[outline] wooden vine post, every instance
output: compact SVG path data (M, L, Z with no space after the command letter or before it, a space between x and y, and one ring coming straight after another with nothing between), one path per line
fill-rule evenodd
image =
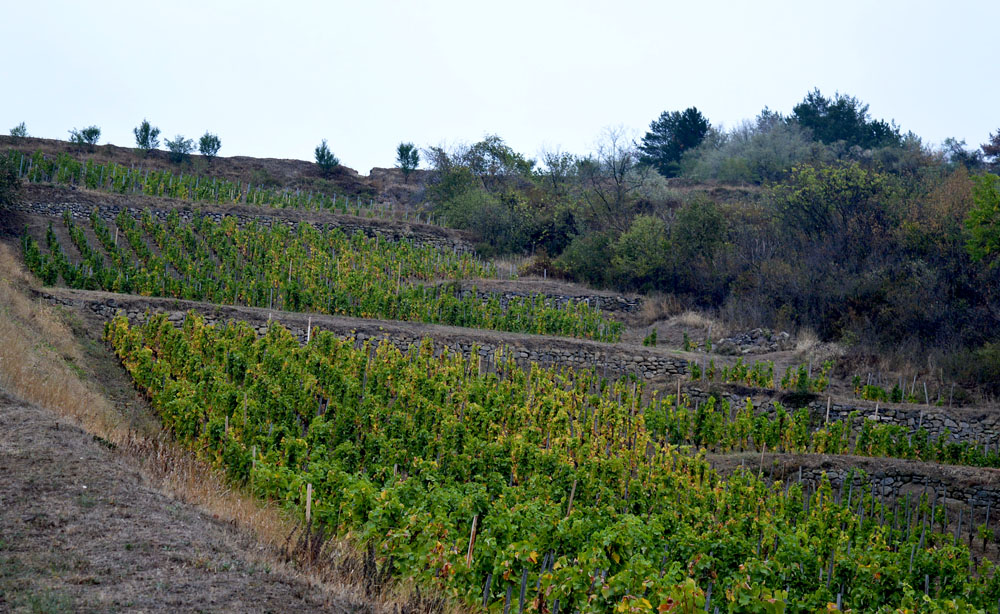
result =
M466 565L471 567L473 553L477 532L479 515L477 513L473 519L469 542L468 550L466 558Z

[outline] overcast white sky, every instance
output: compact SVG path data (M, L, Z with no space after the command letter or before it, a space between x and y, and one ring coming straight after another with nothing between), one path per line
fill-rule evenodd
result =
M161 139L180 133L195 140L208 129L222 138L221 154L310 159L323 137L343 163L365 174L373 166L393 166L395 145L408 140L420 146L472 142L496 132L517 150L535 158L543 147L582 154L591 150L603 127L622 125L640 135L662 111L697 106L715 125L730 125L756 115L765 105L786 113L815 86L829 96L839 90L869 103L872 117L894 121L933 144L954 136L976 147L1000 126L1000 82L995 48L1000 5L996 0L787 2L749 1L448 1L256 2L4 1L2 5L0 131L24 121L31 136L66 139L70 128L98 124L103 142L133 146L132 128L145 117L162 129Z

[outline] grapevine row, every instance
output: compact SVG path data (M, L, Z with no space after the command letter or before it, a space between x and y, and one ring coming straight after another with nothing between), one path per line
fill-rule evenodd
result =
M408 210L398 214L387 207L372 202L363 203L360 197L353 198L347 195L333 196L318 192L273 188L211 177L131 167L112 162L101 164L91 160L81 161L65 153L53 158L39 151L30 156L20 152L13 153L20 178L30 183L52 183L81 186L90 189L122 194L140 194L222 205L231 204L244 204L312 210L326 210L364 217L390 219L400 216L407 220L411 214ZM432 217L421 220L418 215L414 221L434 224Z
M349 237L338 229L321 230L302 222L294 230L284 225L262 226L254 221L241 227L232 216L217 222L204 215L184 224L174 211L161 223L144 210L138 219L124 210L114 219L123 240L114 238L95 210L90 217L90 225L102 246L95 248L67 211L62 220L83 259L79 264L70 263L50 226L46 236L46 253L27 232L21 241L27 266L49 285L61 279L71 287L232 304L368 318L404 320L525 333L567 336L617 342L624 325L608 319L584 302L570 302L560 305L540 295L509 299L504 305L498 295L479 296L475 289L467 293L436 281L496 277L495 267L476 262L470 255L437 248L365 237L361 232Z
M1000 583L991 563L975 559L965 543L945 531L948 513L935 496L888 504L861 473L837 493L825 479L816 490L790 482L768 483L746 470L722 481L701 456L675 447L652 416L663 406L643 404L643 386L632 378L607 383L591 371L516 367L511 357L498 354L495 368L484 368L477 358L436 352L430 340L404 354L389 343L360 346L320 331L304 346L277 323L261 338L245 323L210 327L191 314L179 330L160 315L133 329L122 316L109 322L105 336L177 438L197 450L261 496L300 508L307 483L314 485L313 516L336 531L373 545L384 567L496 611L527 593L528 611L603 612L702 611L715 606L730 612L815 612L837 601L855 611L983 611L996 606Z

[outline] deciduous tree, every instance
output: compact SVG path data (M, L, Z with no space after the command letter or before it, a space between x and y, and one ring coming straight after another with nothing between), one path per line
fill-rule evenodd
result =
M165 142L170 153L170 158L172 162L179 163L185 161L194 150L194 145L193 140L184 138L183 135L176 135L174 140L166 140Z
M967 250L974 260L986 262L990 267L1000 266L1000 176L990 173L973 177L973 206L966 218L966 226L971 236L967 243Z
M218 136L207 131L199 140L199 152L205 157L210 160L216 156L221 147L221 141Z
M70 142L87 148L92 151L99 139L101 134L100 127L93 125L80 130L74 129L70 130Z
M622 127L606 128L597 145L595 153L578 161L579 175L584 186L583 195L586 216L592 225L602 228L612 228L624 232L630 225L635 213L636 198L652 167L640 165L640 153Z
M148 152L159 147L159 141L158 137L160 133L160 129L151 125L145 118L138 127L134 128L134 132L137 149L145 155L148 155Z

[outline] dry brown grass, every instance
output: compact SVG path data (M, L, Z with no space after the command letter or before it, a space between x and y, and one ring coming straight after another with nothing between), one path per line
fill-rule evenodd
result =
M493 258L492 263L496 266L498 278L503 279L508 279L512 278L512 274L516 275L518 271L531 262L532 258L530 256L510 255Z
M81 365L85 355L71 329L62 320L56 308L31 296L36 283L23 269L11 247L0 242L0 387L78 424L83 429L113 445L154 486L177 500L196 506L204 512L247 531L264 547L255 556L273 567L298 576L326 594L387 612L462 611L459 606L423 596L407 583L380 581L373 586L371 564L366 564L365 553L348 540L322 540L321 548L307 557L301 547L302 528L294 518L274 507L228 485L222 473L174 443L169 435L157 426L136 428L87 379Z
M796 344L795 349L796 352L802 354L807 354L814 350L819 346L820 342L818 335L812 329L804 328L798 331L795 340Z
M56 315L53 308L29 296L31 281L18 264L10 247L0 243L0 340L0 385L37 405L52 409L111 441L123 438L127 432L110 403L85 384L80 371L83 355L75 341L73 333Z
M651 295L643 299L640 316L643 325L648 325L668 319L682 312L683 308L678 299L671 295Z
M795 347L794 352L796 357L802 362L811 361L816 363L820 363L829 360L836 360L845 354L845 350L843 346L836 343L822 342L814 330L807 328L803 328L798 331L795 337Z
M671 318L668 322L669 325L690 329L700 329L706 331L706 335L710 330L712 338L720 338L728 335L728 329L722 322L698 312L687 310Z

